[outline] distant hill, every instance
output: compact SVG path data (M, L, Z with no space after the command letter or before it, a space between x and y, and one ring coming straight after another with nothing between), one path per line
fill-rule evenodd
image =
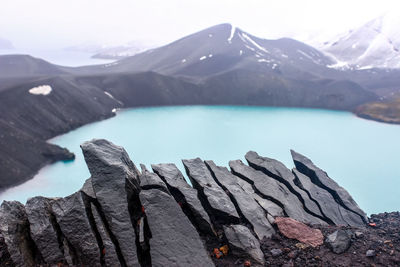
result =
M67 68L55 65L41 59L37 58L27 55L0 55L0 78L20 77L33 76L48 76L64 74Z

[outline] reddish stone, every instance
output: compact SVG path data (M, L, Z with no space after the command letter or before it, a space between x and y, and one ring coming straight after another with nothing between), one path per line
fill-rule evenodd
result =
M324 238L322 232L318 229L314 229L306 225L291 218L283 217L276 217L275 222L277 225L279 230L284 236L288 238L295 239L305 244L307 244L313 247L316 247L323 244Z

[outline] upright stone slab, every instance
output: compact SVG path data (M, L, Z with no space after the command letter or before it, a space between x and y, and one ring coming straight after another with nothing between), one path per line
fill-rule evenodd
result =
M263 172L269 176L276 179L281 182L284 183L289 190L298 197L308 211L316 216L323 217L323 216L317 204L312 200L310 198L307 193L300 189L294 182L295 177L293 174L284 164L277 160L265 157L261 157L255 151L250 151L246 153L245 157L249 165L255 169L259 170Z
M336 202L332 195L326 190L322 188L311 182L311 179L298 171L297 169L293 169L293 172L296 177L296 181L299 185L302 188L309 194L311 198L315 199L319 204L324 215L331 220L334 224L339 225L361 226L365 225L363 221L360 216L344 208Z
M98 232L102 241L103 246L103 250L101 252L103 255L106 266L118 266L120 262L117 254L116 249L104 224L98 212L96 207L92 204L90 206L94 221Z
M210 234L214 234L214 230L211 222L209 217L207 213L204 209L198 197L198 193L196 189L192 188L186 181L184 177L177 167L173 164L157 164L152 166L153 171L159 175L166 183L170 189L170 190L176 201L181 202L186 205L194 220L194 224L198 226L199 230L205 233Z
M240 179L232 174L227 168L223 167L216 166L214 162L210 161L204 161L216 179L222 186L225 189L231 194L244 217L251 225L259 240L271 237L275 232L273 228L267 219L266 214L259 204L256 201L251 194L247 193L239 184L237 180Z
M360 209L358 205L347 191L336 183L336 182L327 175L328 174L316 166L314 164L311 160L304 156L292 150L291 151L292 157L295 165L297 169L302 173L311 178L312 182L325 189L329 191L337 202L345 208L359 215L365 223L368 221L367 217L364 211Z
M224 220L237 221L239 220L239 216L234 205L227 194L224 191L215 181L205 164L199 157L195 159L187 160L182 160L188 175L193 185L198 191L203 193L212 210L212 211L215 216Z
M52 204L52 209L63 234L68 242L72 247L76 254L74 261L74 265L101 266L100 255L100 249L95 234L92 229L87 215L85 206L82 197L81 192L77 192L69 196L55 200Z
M287 215L299 221L314 224L325 224L327 223L318 218L313 216L305 211L302 204L296 196L292 194L285 184L279 182L275 179L246 165L239 160L235 161L230 161L229 164L234 174L254 184L255 188L264 196L278 202L284 209Z
M131 219L131 215L129 211L130 205L138 205L138 193L140 189L138 176L139 172L123 148L115 145L108 141L100 139L96 139L91 141L83 143L81 147L91 175L93 190L104 214L108 222L110 229L118 241L123 256L125 261L128 266L139 266L135 241L136 237Z
M52 213L51 204L54 200L42 197L29 198L25 207L27 215L30 225L30 230L31 236L36 245L40 252L45 262L50 265L54 265L60 263L66 263L63 251L62 244L59 243L59 239L61 242L61 237L59 237L56 228L53 224L56 224L54 215Z
M197 231L183 212L172 196L161 190L157 189L149 189L140 191L140 199L145 211L149 228L151 233L150 246L151 261L153 266L215 266L207 253Z
M19 267L26 266L34 266L36 265L32 249L32 245L30 241L29 224L26 213L24 207L20 202L14 201L4 201L0 207L0 231L4 239L5 244L7 245L7 249L15 266Z
M231 225L229 226L224 226L224 231L233 255L241 257L245 260L251 259L252 266L264 266L265 262L264 254L261 250L259 241L254 237L248 228L242 225Z

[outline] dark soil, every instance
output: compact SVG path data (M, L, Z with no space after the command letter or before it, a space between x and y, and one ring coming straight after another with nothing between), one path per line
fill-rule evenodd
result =
M325 237L338 229L343 229L350 230L353 234L351 246L347 251L341 254L334 254L325 244L316 248L307 247L295 240L289 239L278 233L270 239L264 239L261 245L266 259L266 266L367 266L400 266L400 213L396 212L372 215L369 222L376 223L376 226L367 226L364 228L358 228L334 226L322 226L314 227L321 230ZM213 259L217 266L243 266L243 260L231 257L223 259ZM271 249L280 249L284 252L279 256L273 257L271 253ZM375 250L376 257L367 257L365 253L369 250ZM356 237L356 231L359 236L361 231L361 236Z

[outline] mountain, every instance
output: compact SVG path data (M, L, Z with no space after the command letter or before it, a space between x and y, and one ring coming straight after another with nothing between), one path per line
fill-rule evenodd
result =
M41 76L58 75L66 73L65 70L68 68L55 65L48 62L44 60L27 55L0 55L0 78L12 78L32 76Z
M386 14L370 21L360 27L345 33L319 46L320 49L336 60L336 63L330 66L340 68L364 69L381 68L400 68L400 14L396 11L386 13Z
M237 69L259 70L277 73L283 72L292 75L314 77L311 73L304 74L307 71L311 72L321 68L325 69L327 65L334 64L331 59L312 47L292 39L285 38L277 40L267 40L258 38L228 24L221 24L188 36L165 46L147 51L120 61L105 68L109 71L154 71L162 74L169 75L203 78Z
M8 40L0 37L0 49L13 49L14 47L11 41Z

